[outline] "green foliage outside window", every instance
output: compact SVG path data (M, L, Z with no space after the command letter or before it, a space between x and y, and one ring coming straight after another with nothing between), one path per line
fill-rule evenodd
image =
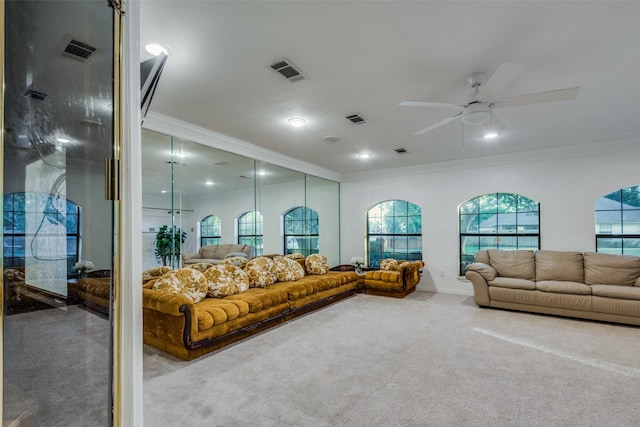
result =
M249 211L238 217L238 243L243 244L254 245L255 249L255 256L263 255L263 217L259 212L253 211Z
M388 258L403 260L422 260L422 216L420 207L412 203L401 200L390 200L379 203L368 210L367 215L367 243L368 247L367 254L367 266L374 268L379 267L380 260Z
M221 240L221 219L214 215L209 215L202 220L200 224L200 239L201 247L209 245L216 245L220 244Z
M319 253L319 222L318 213L313 209L306 207L298 207L290 210L284 216L284 254L296 253L302 253L305 257L313 253Z
M640 256L640 185L623 188L608 194L598 199L595 205L596 251L601 253L618 254L624 254L636 256Z
M539 250L539 202L519 194L507 193L489 193L469 200L459 206L460 254L460 274L463 275L467 266L475 261L475 256L478 250L493 249L511 250L522 249Z

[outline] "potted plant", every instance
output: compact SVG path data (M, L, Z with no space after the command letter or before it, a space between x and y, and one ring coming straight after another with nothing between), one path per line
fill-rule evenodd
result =
M173 266L175 258L181 253L181 244L185 242L187 235L187 233L183 231L178 227L174 226L170 227L164 224L159 230L154 241L155 247L155 255L157 260L162 262L162 266L166 266L169 260Z

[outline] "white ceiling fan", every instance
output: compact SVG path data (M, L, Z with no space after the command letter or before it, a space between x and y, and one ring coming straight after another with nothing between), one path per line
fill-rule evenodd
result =
M458 113L439 122L433 124L413 134L421 135L459 118L467 125L479 125L492 121L491 131L498 127L504 127L491 112L495 108L511 107L552 102L575 100L581 87L568 88L527 94L504 98L494 98L525 68L519 64L502 63L492 76L485 82L485 73L473 73L468 78L468 82L474 90L470 100L464 104L453 104L436 102L406 101L401 102L398 106L421 107L450 108L461 110Z

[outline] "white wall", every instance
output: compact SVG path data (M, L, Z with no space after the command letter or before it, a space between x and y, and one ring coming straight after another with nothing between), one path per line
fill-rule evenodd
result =
M498 192L520 193L541 203L541 249L587 251L595 250L594 204L596 199L617 189L640 184L640 145L636 141L583 147L581 154L576 155L574 150L563 149L542 151L474 160L469 160L344 176L341 188L342 205L341 220L341 236L342 262L347 263L352 256L364 254L365 234L366 230L364 216L366 209L381 201L391 199L405 199L422 207L423 221L423 256L426 266L419 288L447 292L472 294L471 284L458 277L459 242L457 208L462 202L482 194Z

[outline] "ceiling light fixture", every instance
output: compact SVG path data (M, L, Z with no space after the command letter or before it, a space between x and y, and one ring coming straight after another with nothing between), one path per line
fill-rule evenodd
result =
M208 180L204 183L209 186L215 185L214 184L214 182L210 180Z
M483 124L484 131L483 135L484 139L489 140L495 139L500 136L505 127L491 112L489 121Z
M56 140L57 142L65 144L71 142L71 140L67 138L61 137L57 137Z
M306 124L306 120L302 118L290 118L289 120L288 118L288 123L292 126L297 128L300 127L304 126Z
M163 54L168 55L168 52L166 48L158 44L152 43L145 45L145 50L150 54L154 56L159 56L157 55Z
M475 102L477 103L472 103L465 107L463 111L462 120L465 124L472 125L478 125L484 123L490 119L492 114L490 107L488 103L480 102Z
M260 176L266 176L268 173L269 172L262 170L260 170L256 173Z
M368 159L372 157L372 154L368 153L361 153L357 155L359 159Z

